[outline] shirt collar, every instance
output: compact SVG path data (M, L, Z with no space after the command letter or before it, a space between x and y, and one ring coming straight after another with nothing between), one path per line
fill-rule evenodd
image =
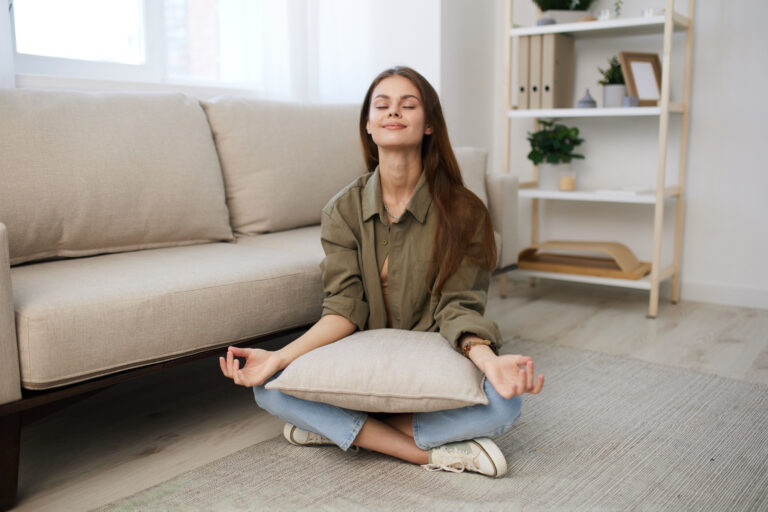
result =
M363 221L366 221L378 213L382 222L386 222L387 214L382 201L382 196L379 167L377 166L364 187L362 195L362 205ZM419 222L423 224L432 201L431 194L426 179L425 172L422 171L412 196L406 208Z

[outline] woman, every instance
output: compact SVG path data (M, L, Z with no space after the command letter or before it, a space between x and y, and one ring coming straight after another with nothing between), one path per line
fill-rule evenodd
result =
M481 201L465 187L451 147L437 93L418 72L402 66L383 71L369 87L361 110L360 131L368 173L341 190L322 211L322 242L326 255L322 267L325 296L321 319L303 335L278 351L229 347L226 358L220 358L221 371L237 384L253 388L258 405L288 422L283 433L294 445L338 444L345 451L352 445L384 453L432 470L469 471L500 477L507 469L503 454L488 437L506 432L520 415L523 393L539 393L543 385L543 375L534 380L534 364L530 357L496 354L500 335L498 325L483 317L491 271L498 261L489 212ZM490 404L427 413L374 415L299 399L263 386L298 356L362 330L387 327L423 331L439 331L486 374L485 389ZM246 360L241 370L237 356ZM425 372L433 370L425 360Z

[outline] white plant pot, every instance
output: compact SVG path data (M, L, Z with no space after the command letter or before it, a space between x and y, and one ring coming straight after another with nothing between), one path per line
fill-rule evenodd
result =
M557 24L570 23L578 22L579 19L588 15L588 11L582 10L549 10L542 13L541 18L549 18L554 19Z
M603 85L603 108L614 108L623 106L623 100L626 95L626 86L622 84Z
M572 167L570 163L561 163L557 164L541 163L539 166L539 188L546 190L555 190L572 191L575 187L575 178Z

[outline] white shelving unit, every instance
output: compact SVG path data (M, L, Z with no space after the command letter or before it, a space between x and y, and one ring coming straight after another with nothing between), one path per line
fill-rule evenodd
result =
M540 200L601 202L654 205L653 258L651 273L640 280L607 278L552 272L542 272L517 269L515 273L533 278L543 278L649 290L649 317L656 317L658 313L659 287L662 280L673 279L671 302L676 303L679 299L685 180L689 124L690 92L693 40L693 21L695 0L689 0L688 14L684 15L674 11L674 0L666 0L665 14L660 16L513 28L512 7L513 0L509 0L507 53L506 58L506 98L509 103L506 142L506 166L509 170L509 148L510 124L513 119L528 118L538 123L538 119L557 118L619 118L658 117L659 127L657 180L654 190L638 193L616 191L612 193L605 191L565 191L540 189L538 166L533 166L533 180L520 184L519 197L532 199L531 244L538 244L539 212ZM511 97L512 41L515 37L554 33L565 33L577 38L620 37L642 34L663 34L663 48L661 98L656 107L578 109L517 109L512 107ZM673 35L675 31L686 31L685 69L682 102L670 101L670 78ZM680 156L677 185L666 187L666 164L670 115L681 115ZM661 266L662 229L666 200L675 200L676 208L674 263L666 267ZM502 295L506 292L502 281Z

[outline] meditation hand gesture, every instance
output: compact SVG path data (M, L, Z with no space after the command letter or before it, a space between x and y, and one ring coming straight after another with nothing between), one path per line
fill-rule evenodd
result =
M538 379L534 379L534 363L530 357L519 355L503 355L485 360L481 369L498 394L506 399L526 393L538 394L542 389L544 382L544 376L539 374Z
M226 377L233 379L234 383L240 385L247 387L259 386L264 384L271 376L281 369L281 360L275 352L261 349L249 349L245 348L229 347L226 358L222 357L219 358L220 366L223 373ZM235 357L244 357L246 361L242 369L239 368L239 360Z

